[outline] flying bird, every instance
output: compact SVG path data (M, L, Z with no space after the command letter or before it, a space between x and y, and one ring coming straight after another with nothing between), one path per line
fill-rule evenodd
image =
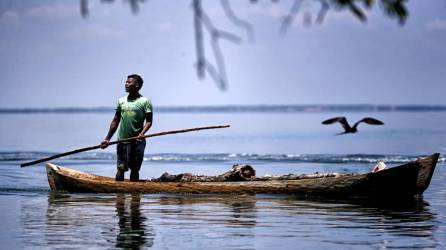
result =
M341 133L337 134L338 135L350 133L355 133L359 130L357 130L357 126L362 122L372 125L381 125L385 124L381 121L374 118L368 117L366 117L361 120L357 122L351 127L347 121L348 120L344 117L333 117L335 118L328 119L322 122L322 124L327 125L332 124L338 122L341 124L345 131Z

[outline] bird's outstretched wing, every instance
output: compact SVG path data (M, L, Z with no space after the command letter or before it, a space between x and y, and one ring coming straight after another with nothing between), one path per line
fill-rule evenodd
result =
M324 121L321 123L327 125L332 124L336 122L346 122L346 118L344 117L333 117L335 118L331 118Z
M354 124L354 127L357 127L359 123L363 122L371 125L381 125L385 124L381 121L377 119L369 117L367 117L363 118L363 119L359 121Z
M350 126L347 121L345 117L333 117L335 118L328 119L322 122L322 124L327 125L332 124L336 122L342 123L341 124L346 131L350 129L351 129Z

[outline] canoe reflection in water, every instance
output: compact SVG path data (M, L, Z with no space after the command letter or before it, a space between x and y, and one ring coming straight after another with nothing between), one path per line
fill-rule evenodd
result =
M181 217L186 220L193 221L198 224L211 224L215 226L244 228L248 229L256 226L257 218L257 209L256 204L258 201L257 195L190 195L186 196L176 195L171 195L169 196L159 197L159 203L161 207L160 212L165 219L172 215L176 217L182 216Z
M121 194L116 194L116 212L119 219L118 226L119 224L119 231L116 238L116 247L122 248L126 248L137 249L141 247L151 247L153 244L153 240L147 242L145 231L145 227L144 222L146 221L146 217L141 213L140 206L141 198L141 194L135 193L130 195ZM127 199L129 195L130 199Z
M189 195L89 194L52 193L48 197L47 215L43 216L35 199L29 198L22 203L23 219L25 230L23 242L29 245L54 248L93 248L146 249L154 246L155 236L158 248L184 249L185 240L191 249L224 247L242 249L274 249L309 248L317 246L324 249L341 248L348 248L353 245L365 248L421 248L425 249L442 248L442 228L438 221L438 215L430 209L430 205L421 199L392 202L373 201L369 199L361 200L300 199L300 197L271 195Z

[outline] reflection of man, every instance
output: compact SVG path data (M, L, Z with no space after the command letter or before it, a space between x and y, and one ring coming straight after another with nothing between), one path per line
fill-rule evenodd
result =
M153 238L146 244L145 228L144 221L147 219L141 214L140 207L140 194L132 194L130 201L130 210L126 204L126 198L125 194L117 194L116 199L116 207L117 215L119 219L118 226L119 224L119 233L117 234L116 247L120 248L131 249L137 249L147 247L151 247L153 244Z

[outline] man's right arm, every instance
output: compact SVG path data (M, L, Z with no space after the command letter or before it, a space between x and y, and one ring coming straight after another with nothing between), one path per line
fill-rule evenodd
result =
M110 127L106 137L105 138L101 143L101 148L104 149L109 146L108 145L110 140L116 131L119 125L121 116L120 112L117 110L113 119L110 125Z

